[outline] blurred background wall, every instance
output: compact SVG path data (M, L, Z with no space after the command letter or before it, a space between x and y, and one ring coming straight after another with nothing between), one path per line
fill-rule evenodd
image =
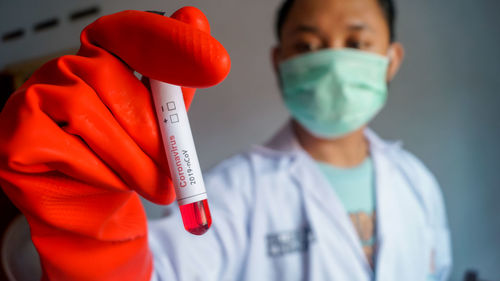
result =
M406 46L406 59L400 73L391 85L388 106L374 122L373 127L385 138L402 140L406 148L416 154L434 173L442 186L453 239L454 268L451 280L461 280L465 270L471 268L478 270L482 279L500 281L500 173L496 171L499 166L500 152L498 146L500 135L500 16L500 2L495 0L418 0L396 0L399 12L397 26L398 39ZM268 139L287 120L287 113L281 103L270 61L270 48L274 43L274 15L280 0L203 0L198 1L124 0L72 0L20 0L12 1L0 0L0 70L27 60L35 59L77 48L79 44L79 33L82 28L99 16L126 9L173 11L184 5L195 5L204 11L212 24L212 33L228 50L232 58L232 72L222 84L213 88L199 91L190 112L190 116L199 155L203 168L207 169L227 157ZM158 216L158 208L149 203L147 207L150 217ZM34 31L33 26L41 23L38 30Z

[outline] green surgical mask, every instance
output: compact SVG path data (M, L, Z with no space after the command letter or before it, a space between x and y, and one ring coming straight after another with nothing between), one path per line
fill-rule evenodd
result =
M360 128L371 120L383 107L387 98L387 90L386 75L389 62L388 58L380 55L351 49L342 49L338 50L328 49L302 55L283 61L279 66L279 70L284 101L293 118L314 135L321 138L334 138L346 135Z

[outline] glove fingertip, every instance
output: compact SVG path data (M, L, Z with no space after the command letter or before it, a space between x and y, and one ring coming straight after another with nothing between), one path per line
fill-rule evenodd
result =
M190 25L200 30L210 34L210 26L208 20L202 11L195 7L189 6L181 8L172 14L171 18L181 21Z

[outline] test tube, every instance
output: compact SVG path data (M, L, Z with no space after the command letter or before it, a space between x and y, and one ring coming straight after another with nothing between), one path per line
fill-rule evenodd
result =
M152 79L150 79L150 84L163 142L167 156L169 168L173 183L184 226L187 231L196 235L202 235L208 230L212 223L210 212L208 205L206 192L189 122L181 88L178 86Z

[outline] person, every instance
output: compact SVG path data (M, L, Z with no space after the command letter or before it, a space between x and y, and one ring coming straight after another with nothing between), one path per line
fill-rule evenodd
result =
M155 202L166 204L173 200L170 178L161 171L165 163L147 89L131 76L133 68L152 78L188 87L206 86L220 82L229 70L226 55L209 37L210 46L222 60L190 60L185 72L163 70L161 62L172 60L181 53L183 63L196 53L175 47L188 45L165 40L170 29L178 28L176 22L137 12L105 17L84 30L79 56L56 61L35 74L31 81L12 97L0 116L1 156L0 183L6 193L27 217L31 227L33 241L39 252L45 278L55 280L446 280L451 267L450 238L442 196L436 179L419 160L396 143L381 140L367 125L385 104L388 84L395 76L403 59L403 47L394 37L394 8L391 0L285 0L279 11L277 23L278 43L271 54L285 104L292 119L267 143L225 160L205 175L214 223L204 236L187 235L180 224L180 213L173 207L168 207L169 215L147 224L135 192ZM171 17L203 29L204 17L190 9L177 12ZM151 45L163 47L165 43L173 44L171 57L156 58L162 52L155 48L146 59L138 60L136 53ZM154 25L160 30L145 34L143 28ZM134 47L119 42L147 42ZM188 105L193 94L185 87ZM182 29L185 33L203 36L190 29ZM168 184L170 189L157 188Z

